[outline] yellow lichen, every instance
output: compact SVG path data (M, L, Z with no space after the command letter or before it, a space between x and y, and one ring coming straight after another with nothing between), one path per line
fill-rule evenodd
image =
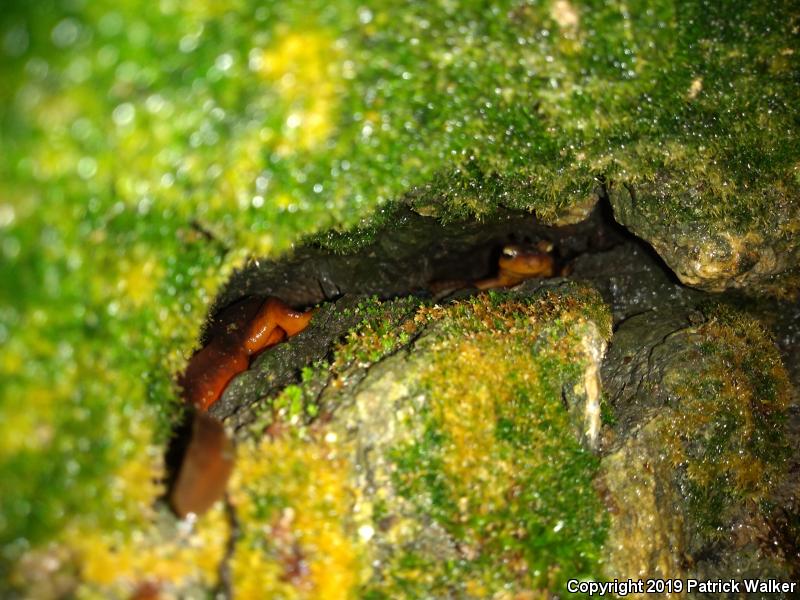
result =
M580 15L575 6L566 0L556 0L551 7L550 14L552 18L556 21L561 28L568 29L578 28L580 21Z
M160 482L163 478L163 460L161 449L148 443L152 434L147 428L134 426L130 429L131 437L126 446L134 451L110 476L110 488L115 502L120 506L125 506L128 510L128 514L147 516L152 515L152 507L156 499L163 494L164 488ZM141 448L147 448L148 452L141 452Z

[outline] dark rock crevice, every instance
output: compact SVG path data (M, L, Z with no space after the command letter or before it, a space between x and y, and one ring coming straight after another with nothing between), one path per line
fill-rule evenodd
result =
M504 210L483 222L444 223L434 218L422 216L405 207L396 208L387 225L372 234L372 241L360 245L358 250L344 254L335 253L319 243L305 244L286 257L275 261L256 260L235 274L215 302L213 313L245 297L275 295L296 308L325 303L308 331L256 358L248 372L235 379L211 413L226 420L237 411L298 381L300 368L327 357L333 344L360 320L355 313L344 319L343 313L370 294L384 299L410 295L429 300L428 283L438 280L473 280L495 274L498 254L505 244L551 241L559 261L570 266L570 279L592 284L611 306L615 327L635 316L654 311L653 322L668 322L657 315L691 310L710 299L738 305L753 305L753 300L740 292L710 293L684 286L651 246L616 223L607 195L603 195L589 217L580 223L558 227L547 226L530 213ZM800 376L800 326L800 308L771 298L757 305L766 304L779 345L795 382ZM464 289L453 297L462 297L475 292Z
M558 258L566 262L582 254L611 248L625 239L621 228L608 218L608 210L598 208L582 223L557 227L548 226L528 212L504 210L485 220L444 223L437 219L420 215L407 208L396 208L390 223L372 235L373 240L346 254L335 253L316 242L298 247L287 257L275 261L255 260L234 275L215 303L214 312L246 296L277 296L294 306L309 306L349 294L376 295L383 299L423 292L432 280L474 280L494 274L499 253L504 245L532 243L542 240L552 241Z

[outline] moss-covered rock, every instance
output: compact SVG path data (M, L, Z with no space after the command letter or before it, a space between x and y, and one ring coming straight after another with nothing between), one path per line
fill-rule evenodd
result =
M733 221L724 214L717 220L699 218L681 219L664 210L664 205L692 209L704 195L705 189L686 189L684 182L674 182L660 176L656 181L616 189L611 194L615 218L639 236L649 241L684 284L710 291L722 291L729 288L741 288L753 291L779 293L786 291L797 292L800 276L796 266L800 260L800 246L798 234L800 230L800 206L796 196L784 196L773 189L764 191L764 214Z
M610 331L610 315L594 291L561 285L530 294L490 294L440 307L407 300L388 302L362 301L358 304L359 324L340 342L329 365L312 367L300 383L288 387L260 408L260 416L240 432L236 468L228 489L227 517L221 506L200 518L190 532L162 513L134 535L84 527L62 538L55 550L70 558L55 571L83 596L124 597L147 584L179 597L222 586L238 598L435 597L454 594L464 598L562 589L567 576L590 578L599 574L606 523L605 511L591 482L600 461L580 440L592 443L598 397L597 375ZM27 553L16 583L29 591L36 584L35 558L45 550ZM406 320L383 329L393 312Z
M233 562L260 566L252 572L241 571L241 586L261 575L287 586L286 597L318 597L328 584L345 596L342 585L357 597L474 597L562 589L566 576L597 576L605 527L604 511L591 483L597 460L579 441L582 433L589 440L595 423L584 408L598 403L597 373L611 328L608 313L595 294L579 289L558 289L527 296L487 295L441 307L421 307L406 325L380 332L367 317L337 351L323 390L311 382L311 395L321 414L298 440L294 425L309 420L287 407L284 396L267 416L267 437L262 420L253 427L257 438L243 444L246 453L232 496L244 534L237 542ZM302 503L306 497L325 505L313 532L301 524L316 514ZM316 569L346 581L318 581ZM235 498L246 492L245 506L261 507L242 512ZM565 404L565 393L582 406L573 413ZM346 560L336 568L316 561L333 561ZM349 498L345 507L334 508L342 496ZM291 395L307 399L303 386ZM336 535L335 548L325 541L327 535Z
M787 479L788 436L785 428L791 390L779 354L762 325L752 318L723 307L706 307L703 312L666 314L653 312L630 318L619 329L603 370L604 380L614 418L613 433L607 439L607 455L603 459L603 486L612 509L607 572L617 577L692 577L701 579L790 576L793 563L768 523L786 510L796 510L773 494Z

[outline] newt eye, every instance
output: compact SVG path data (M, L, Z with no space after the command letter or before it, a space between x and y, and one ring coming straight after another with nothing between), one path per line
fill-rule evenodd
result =
M518 252L515 248L511 247L505 247L502 252L503 256L509 258L513 258L517 256Z

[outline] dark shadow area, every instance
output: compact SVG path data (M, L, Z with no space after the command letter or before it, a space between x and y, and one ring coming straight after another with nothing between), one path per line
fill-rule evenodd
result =
M432 280L471 280L492 275L496 270L497 258L503 246L510 244L534 244L545 239L553 243L555 255L563 261L569 261L582 254L610 249L630 236L608 216L610 209L601 202L588 219L578 224L554 227L543 224L530 213L505 210L486 220L444 224L436 219L419 215L406 208L397 209L391 220L392 224L377 232L372 242L351 253L338 255L316 244L301 245L290 256L274 261L255 261L232 277L215 304L213 313L244 297L273 295L296 307L309 306L347 294L374 295L384 299L424 291Z
M194 412L188 409L182 412L181 418L173 428L172 433L167 445L164 463L165 466L164 495L158 500L168 504L168 499L175 485L179 471L187 451L192 436Z

